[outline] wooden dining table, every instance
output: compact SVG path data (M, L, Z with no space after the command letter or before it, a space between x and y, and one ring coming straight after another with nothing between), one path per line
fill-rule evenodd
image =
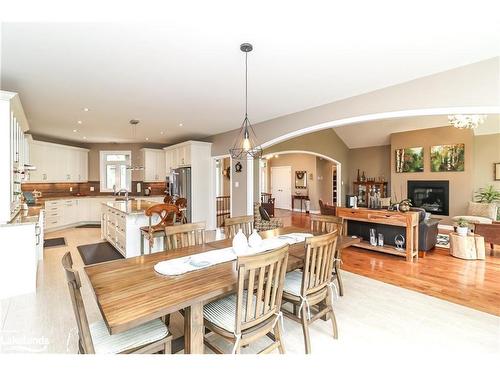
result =
M204 304L236 291L237 281L236 261L221 263L177 276L165 276L157 273L153 267L158 262L208 251L230 247L232 242L229 238L200 245L187 247L130 258L110 261L84 267L103 318L111 335L128 330L142 324L184 309L184 353L202 354L204 349L203 338L203 308ZM287 270L291 271L302 267L305 254L305 247L303 242L290 246ZM259 232L264 239L292 233L313 233L302 228L294 226ZM357 243L360 239L343 236L338 241L337 248L341 249Z

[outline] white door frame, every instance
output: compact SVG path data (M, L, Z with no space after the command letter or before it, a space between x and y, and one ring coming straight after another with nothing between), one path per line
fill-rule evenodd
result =
M281 169L285 169L289 171L291 177L292 168L291 166L272 166L270 167L271 171L271 193L272 193L274 188L273 183L273 170ZM286 209L291 210L291 195L290 195L288 203L288 208L278 207L275 208ZM291 194L292 185L291 182L291 178L290 178L288 182L290 193Z
M210 208L211 214L210 212L210 217L213 218L213 230L216 226L216 209L215 204L217 195L216 192L216 180L215 176L216 166L216 160L219 159L230 158L230 167L232 164L232 159L229 153L224 155L214 156L211 157L212 162L211 163L211 169L210 173L212 182L211 181L212 186L212 190ZM233 197L233 185L231 179L230 181L230 216L232 216L233 202L232 203Z

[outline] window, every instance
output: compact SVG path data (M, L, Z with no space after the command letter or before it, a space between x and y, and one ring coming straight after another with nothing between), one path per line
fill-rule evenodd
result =
M131 171L129 168L131 164L131 151L100 151L100 190L103 192L111 192L123 189L131 190Z

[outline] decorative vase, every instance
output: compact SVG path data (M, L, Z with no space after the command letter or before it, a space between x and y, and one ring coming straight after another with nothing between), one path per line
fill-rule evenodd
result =
M248 241L248 245L252 248L257 248L261 245L263 240L261 236L258 233L256 229L254 229L252 234L249 236Z
M408 202L401 202L399 205L399 211L402 212L408 212L410 210L410 206Z
M238 232L233 239L232 244L233 249L236 254L240 254L245 253L248 249L248 243L247 239L245 235L242 231L242 229L239 229Z
M467 236L469 227L460 227L460 226L456 228L457 234L461 236Z

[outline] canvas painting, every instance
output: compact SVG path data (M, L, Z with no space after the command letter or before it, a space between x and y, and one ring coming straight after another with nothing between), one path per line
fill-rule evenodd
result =
M423 172L424 168L423 151L423 147L412 147L414 148L395 149L396 157L396 173Z
M431 147L431 172L441 172L464 171L464 166L465 144L454 144L452 145L440 145Z

